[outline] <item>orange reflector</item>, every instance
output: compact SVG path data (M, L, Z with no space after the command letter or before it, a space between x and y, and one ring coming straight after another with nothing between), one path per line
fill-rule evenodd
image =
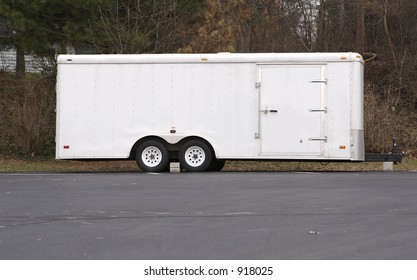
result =
M206 61L209 60L205 57L201 58L202 61Z
M65 149L69 149L71 147L68 145L64 145L63 148Z
M341 145L340 144L339 149L346 149L346 146L345 145Z
M347 60L347 57L341 57L341 60Z

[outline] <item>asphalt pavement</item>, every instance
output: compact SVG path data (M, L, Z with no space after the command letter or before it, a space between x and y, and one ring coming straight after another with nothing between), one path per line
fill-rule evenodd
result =
M417 172L382 172L254 173L238 173L230 172L208 173L151 174L138 172L134 173L20 174L0 173L0 259L173 259L300 259L304 260L319 259L417 259Z

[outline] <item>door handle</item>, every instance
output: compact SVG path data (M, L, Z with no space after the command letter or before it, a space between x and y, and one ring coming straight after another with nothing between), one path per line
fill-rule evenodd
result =
M268 107L267 107L263 110L260 111L265 114L272 113L276 113L279 111L275 109L268 109Z

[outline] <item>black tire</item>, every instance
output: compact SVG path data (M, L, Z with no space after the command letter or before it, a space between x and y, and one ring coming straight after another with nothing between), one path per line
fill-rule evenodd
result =
M180 149L179 154L179 159L182 169L183 167L186 171L193 172L203 172L208 170L212 163L213 155L211 150L209 146L205 142L198 140L190 140L183 145Z
M208 170L211 171L217 172L215 171L221 171L225 165L226 161L224 160L214 159Z
M169 163L169 154L166 148L160 141L154 140L149 140L140 144L136 152L136 161L140 169L146 172L162 172L167 170Z

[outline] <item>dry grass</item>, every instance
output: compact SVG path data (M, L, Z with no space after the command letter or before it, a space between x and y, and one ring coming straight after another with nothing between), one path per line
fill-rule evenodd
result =
M0 160L0 172L137 172L139 169L134 161L68 161L48 159L41 160L39 159L19 159L2 157ZM298 172L309 171L307 172L336 171L345 172L352 171L378 171L382 170L382 163L374 162L352 163L335 163L323 164L316 162L269 162L247 161L228 161L223 171L244 172L258 171L265 172L283 172L294 171ZM406 158L403 163L395 165L394 170L398 171L402 170L411 171L417 171L417 158Z
M139 169L134 161L69 161L46 159L42 160L38 159L26 159L4 158L0 158L0 172L101 172L138 171Z
M309 172L332 171L348 172L355 171L382 171L382 162L358 162L354 163L348 162L332 162L328 163L312 162L252 162L236 161L234 162L228 162L223 171L257 171L286 172L290 171L301 172L305 171ZM407 158L403 163L394 165L394 170L399 171L417 171L417 158Z

